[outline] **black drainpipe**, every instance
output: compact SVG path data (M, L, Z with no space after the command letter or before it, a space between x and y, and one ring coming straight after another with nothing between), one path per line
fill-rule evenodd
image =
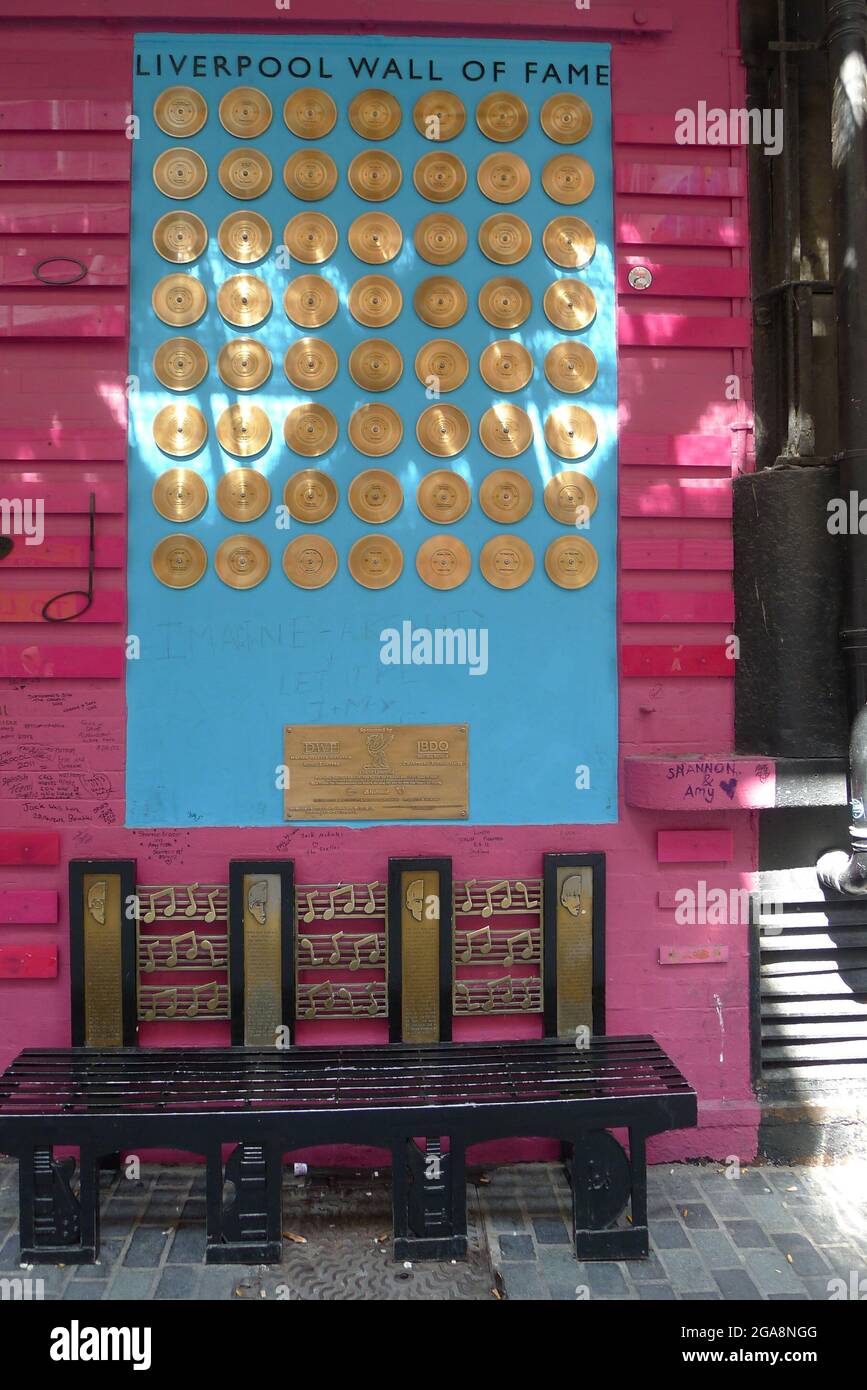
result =
M831 137L834 208L835 290L839 376L839 455L841 496L849 502L854 492L857 503L867 498L867 0L829 0L827 42L832 89ZM859 533L847 537L847 580L843 637L849 680L850 706L854 714L850 735L850 856L843 850L824 855L817 866L821 882L849 896L867 896L867 536Z

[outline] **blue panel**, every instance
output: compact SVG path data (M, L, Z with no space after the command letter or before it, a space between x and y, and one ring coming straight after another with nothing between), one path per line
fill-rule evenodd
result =
M307 723L468 723L471 824L602 823L616 820L617 747L616 580L616 387L610 102L607 45L352 37L292 39L168 35L137 38L134 106L142 125L133 152L131 373L140 383L130 398L129 632L141 638L141 657L128 663L127 821L132 825L276 825L282 821L282 794L277 785L284 725ZM215 365L220 346L243 331L223 322L215 304L221 281L245 269L223 258L215 235L224 216L243 207L263 213L275 232L270 256L253 270L273 291L274 311L253 333L269 347L275 365L268 383L250 396L272 419L273 443L254 464L272 483L272 509L248 527L271 551L271 571L260 587L241 593L222 584L211 563L219 541L243 528L221 516L213 495L222 472L243 462L224 455L215 436L216 419L236 397L219 380ZM304 398L283 375L285 349L301 334L281 308L284 287L297 273L322 273L337 287L341 307L332 323L313 333L333 343L341 365L335 383L314 396L335 411L341 429L336 447L324 461L299 459L283 444L282 425L288 410ZM579 274L596 292L598 316L578 337L592 348L600 364L596 383L582 395L559 398L541 369L546 351L566 335L549 324L541 303L548 284L571 273L550 263L541 244L546 223L568 211L589 221L598 240L595 257ZM341 491L334 516L313 528L331 538L341 559L337 577L321 591L300 591L280 568L284 546L308 527L279 528L277 510L287 478L310 463L332 474ZM437 529L416 509L415 485L431 469L452 465L473 486L473 506L451 529L470 547L475 563L470 579L451 593L431 590L416 574L415 551ZM346 499L351 478L370 465L389 468L404 486L404 508L384 529L404 550L403 576L387 590L369 591L355 583L345 564L350 545L371 529L353 515ZM153 313L150 294L159 278L173 270L154 250L151 231L159 215L183 205L200 215L211 233L207 252L187 270L208 289L209 312L193 329L168 329ZM451 461L432 458L416 443L415 421L429 403L412 367L419 347L439 335L460 341L472 363L466 384L441 399L463 407L474 427L466 453ZM367 459L350 445L346 428L352 411L371 397L353 384L346 367L353 345L370 336L386 336L404 355L404 376L385 398L404 418L404 442L386 459ZM478 440L478 421L497 397L479 376L478 358L486 344L509 335L526 344L536 361L533 381L513 399L532 415L537 438L518 460L495 459ZM544 574L544 549L565 530L548 515L541 497L546 480L566 467L587 473L599 489L599 507L583 532L600 555L597 577L579 592L559 589ZM198 87L210 106L205 129L188 141L208 161L208 185L186 205L159 194L150 175L155 157L173 143L152 120L153 99L174 82ZM288 194L281 174L288 155L305 146L285 128L281 109L289 91L310 84L329 89L340 111L335 130L312 145L331 152L340 172L336 190L320 203L301 203ZM372 146L352 130L345 111L355 92L381 85L396 94L404 112L400 130L383 145L401 161L405 177L397 195L383 204L366 203L349 190L345 170L353 155ZM531 224L534 242L528 258L513 267L495 266L477 248L477 228L499 208L479 191L474 172L485 155L506 147L524 156L532 171L531 191L509 209ZM438 86L460 94L469 112L465 130L442 148L459 155L468 169L467 189L453 203L434 205L415 192L411 169L433 147L414 128L411 108L422 93ZM483 675L457 665L383 665L381 633L410 627L487 630L487 669ZM305 208L326 212L340 229L339 249L323 266L280 266L277 254L287 219ZM209 352L210 372L200 389L179 398L159 386L151 366L156 346L175 334L195 336ZM153 577L150 560L156 542L173 530L187 530L205 545L211 562L203 581L187 591L171 591ZM210 491L207 512L182 527L161 519L150 501L155 477L178 462L200 471ZM190 399L209 420L209 442L191 461L167 458L153 442L152 420L162 405ZM564 400L590 408L598 426L599 444L585 460L564 463L547 450L542 431L547 411ZM520 590L492 589L478 570L478 555L486 539L509 528L526 540L535 552L535 573ZM477 503L478 483L496 467L517 467L532 480L535 496L530 515L511 528L490 521ZM376 268L398 281L405 302L399 319L382 332L357 325L346 307L351 285ZM377 206L398 220L405 231L400 258L379 269L356 260L345 235L353 218ZM508 335L487 324L475 305L480 286L499 273L517 276L532 289L534 307L528 322ZM421 261L413 247L414 224L439 206L461 218L469 232L468 252L454 265L438 268ZM236 202L219 185L216 169L223 154L245 142L268 155L275 173L270 190L255 202ZM235 140L219 125L219 97L242 81L266 91L275 109L271 127L253 142ZM466 286L470 305L463 322L442 332L424 324L412 309L415 287L440 269ZM545 99L570 85L591 103L594 128L576 148L555 144L542 131L538 114ZM473 115L480 99L494 89L519 92L531 111L528 131L509 147L492 143L478 130ZM571 148L591 162L595 191L574 209L555 204L542 189L541 172L548 159ZM365 56L374 72L351 70Z

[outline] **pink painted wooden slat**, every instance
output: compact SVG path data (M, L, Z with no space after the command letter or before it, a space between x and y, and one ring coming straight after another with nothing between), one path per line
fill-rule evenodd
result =
M57 945L2 945L0 949L0 979L6 980L19 979L54 978L57 976Z
M697 591L681 590L651 591L627 590L621 592L621 619L623 623L718 623L731 624L734 620L734 599L732 591Z
M621 310L617 316L618 340L621 346L638 346L680 348L749 348L751 340L750 321L744 317L713 317L667 314L646 314L632 313Z
M11 867L26 865L53 866L59 864L60 852L60 839L58 834L51 832L25 831L0 831L0 866Z
M637 808L675 812L686 810L719 811L772 809L776 803L776 769L774 759L745 757L730 753L700 756L631 755L624 758L624 792L626 804Z
M693 165L622 161L616 165L615 188L618 193L664 196L696 196L730 198L743 196L746 191L745 172L738 166L706 163Z
M624 481L620 489L620 515L626 517L724 518L732 516L732 488L728 479L652 478L641 482Z
M126 235L129 231L129 204L124 198L102 203L78 199L57 202L46 194L43 198L29 196L15 199L13 206L0 207L0 234L15 235L49 235L64 234L77 235L110 234Z
M44 307L35 303L0 304L0 336L20 338L27 337L37 338L52 337L76 338L105 337L124 338L126 334L127 313L125 302L102 306L78 303L60 306L55 304Z
M75 619L75 623L118 623L123 621L125 613L125 599L122 592L113 591L94 594L92 605L82 614L83 598L71 598L51 605L50 612L56 620L79 614ZM46 602L53 597L56 590L42 588L38 590L0 590L0 623L43 622L42 609Z
M57 890L0 890L0 925L54 924L58 921L59 909L59 900Z
M702 829L692 829L682 830L671 829L657 831L657 863L716 862L730 862L733 851L733 838L731 829L706 830Z
M688 246L739 247L746 244L747 228L745 219L736 217L696 216L663 212L636 213L620 208L617 216L616 239L619 244L675 245Z
M79 274L81 263L88 268L88 274L75 282L78 287L127 285L128 279L128 254L123 250L113 251L94 246L91 242L77 243L73 241L59 247L53 238L40 241L32 240L9 253L0 254L0 286L40 289L50 289L34 276L34 270L38 265L42 276L59 280Z
M732 467L732 433L718 434L644 435L626 430L621 434L618 446L618 454L621 465L630 466L725 468L730 471Z
M746 267L727 267L696 265L666 265L633 255L622 258L617 267L617 289L619 295L634 297L656 295L665 297L728 298L749 298L750 288L749 272ZM630 286L628 277L631 268L636 265L648 268L654 279L649 289L643 291Z
M125 141L117 150L20 150L0 148L0 182L125 182L129 180L130 168L129 142Z
M3 491L6 496L25 500L43 501L45 514L89 513L90 493L94 495L96 513L121 514L126 510L127 492L124 484L99 481L90 483L85 479L81 482L61 483L34 473L23 474L4 471Z
M47 131L54 130L77 131L93 131L123 130L125 120L131 109L128 102L119 100L93 100L86 98L49 99L19 99L0 100L0 131Z
M614 141L619 144L646 145L679 145L676 135L678 124L674 112L663 113L623 113L615 114L613 122ZM729 144L729 140L721 141L722 148Z
M48 536L38 545L27 545L24 538L14 538L13 549L0 563L4 569L41 568L72 568L87 567L89 556L89 537L85 535ZM96 568L122 568L125 563L125 544L123 536L101 536L97 534L95 538L94 554Z
M724 644L712 645L663 644L659 645L628 644L621 646L621 672L624 678L645 677L725 677L734 678L734 662L727 656Z
M68 424L20 427L12 426L0 429L0 460L44 462L57 461L121 462L126 460L127 438L125 430L120 426L97 428L72 421Z
M0 676L13 679L28 678L46 679L51 678L77 679L82 678L118 678L123 674L125 657L123 646L74 646L19 645L15 646L0 646Z
M690 946L660 945L658 949L658 960L660 965L685 965L726 963L729 959L729 947L718 943L712 943Z
M668 910L672 910L678 907L681 901L677 895L679 890L670 889L672 890L659 890L657 893L657 906L661 909Z
M733 570L733 543L730 539L718 538L691 540L672 538L629 538L621 540L621 565L625 570Z

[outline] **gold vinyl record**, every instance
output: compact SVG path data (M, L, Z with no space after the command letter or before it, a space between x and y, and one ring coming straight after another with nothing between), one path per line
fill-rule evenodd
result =
M164 276L153 289L151 302L155 313L161 321L171 326L187 326L199 321L207 307L207 293L201 282L190 274L177 273Z
M221 160L218 171L219 182L224 190L237 199L247 200L256 198L264 194L272 183L272 169L269 159L257 149L239 149L228 152Z
M532 549L525 541L515 535L503 534L489 539L482 548L479 561L482 574L492 586L505 590L512 590L522 586L531 577L534 567L534 557Z
M335 224L323 214L315 212L302 212L293 217L286 225L283 236L285 246L295 259L305 264L319 264L330 258L338 244L338 233Z
M272 234L270 225L264 217L253 211L242 210L230 214L221 222L218 233L218 242L221 250L228 259L240 264L252 263L261 259L268 253L272 242Z
M218 356L217 363L218 375L225 385L236 390L251 391L263 385L271 373L271 358L268 349L256 339L249 337L239 337L224 344Z
M511 402L501 402L485 411L480 422L479 430L482 443L492 453L499 457L514 457L525 451L533 439L533 428L531 420L527 412Z
M351 482L348 493L348 499L351 510L361 520L375 524L383 524L391 520L400 511L403 501L401 485L393 474L383 469L369 469L356 476Z
M582 202L592 193L595 182L594 172L590 164L580 156L573 154L564 154L553 157L546 165L542 173L542 185L546 193L555 201L562 204L574 204Z
M459 281L448 276L433 276L424 281L417 287L414 298L415 312L422 321L434 327L441 328L451 327L463 318L467 309L467 296L466 291Z
M263 409L249 401L241 401L233 404L222 411L217 421L216 431L220 446L235 457L246 457L258 454L269 445L272 435L270 420Z
M353 285L348 298L348 306L353 317L362 325L377 328L382 328L392 323L402 311L402 294L397 284L387 277L380 275L368 275L360 279Z
M452 404L429 406L419 417L416 427L416 433L419 443L427 452L440 457L451 457L461 453L468 443L471 432L470 421L463 410Z
M403 422L397 411L382 402L376 401L362 406L353 412L349 422L349 436L354 447L365 456L378 457L391 453L401 442L403 435Z
M252 138L264 132L270 125L272 118L272 109L271 102L265 94L256 88L245 86L240 86L229 91L221 99L218 112L220 121L224 129L234 136L246 139Z
M153 165L153 179L156 186L164 195L177 200L191 198L200 192L207 182L208 172L204 159L195 151L185 147L172 147L158 156Z
M230 470L221 477L216 490L217 505L221 513L229 519L240 522L251 522L263 515L270 505L271 489L266 477L254 469L241 467Z
M521 281L513 277L499 276L487 282L478 293L478 309L487 322L500 329L513 329L526 321L532 310L532 296L527 286Z
M515 340L506 339L488 345L480 355L479 367L483 380L496 391L509 393L523 389L532 378L534 365L532 356L524 346Z
M403 240L403 234L399 224L385 212L369 212L361 215L353 221L349 228L348 237L350 248L357 258L369 264L382 264L392 260L400 251Z
M550 543L546 550L544 562L546 572L549 578L560 587L566 589L579 589L590 583L598 570L598 554L592 543L584 538L575 536L560 536Z
M284 308L288 318L297 325L304 328L320 327L329 322L336 314L339 302L337 292L333 285L323 277L315 274L306 274L295 278L287 287L283 299Z
M295 473L285 484L283 496L284 502L292 518L305 523L311 524L323 521L332 515L336 508L338 500L338 487L329 475L317 469L309 468Z
M460 134L466 124L466 111L463 103L457 95L448 91L424 93L416 102L413 111L413 119L416 129L430 141L448 141Z
M477 106L476 117L478 127L487 138L499 142L508 142L519 138L527 129L529 118L527 106L517 94L503 92L493 92L484 97Z
M467 232L463 223L453 215L445 213L433 213L422 219L416 226L414 236L414 244L419 256L430 264L439 265L452 264L464 254L467 244Z
M183 337L175 337L163 342L156 350L153 360L154 375L161 384L174 391L190 391L201 383L207 375L209 364L207 353L197 341Z
M399 350L391 343L383 339L376 338L363 341L354 348L349 358L349 371L354 382L363 389L378 392L391 389L399 380L403 371L403 361Z
M479 228L478 241L483 254L490 260L499 264L514 264L525 258L531 248L532 236L529 226L523 219L513 214L498 213L485 220Z
M177 457L185 457L196 453L205 442L208 432L207 422L201 411L190 404L178 402L164 407L156 414L153 423L153 436L157 445L164 453Z
M592 290L584 281L568 278L563 278L552 283L546 291L543 302L546 315L555 326L564 330L574 332L586 328L596 316L596 301Z
M337 167L331 155L319 149L300 149L289 157L285 164L283 174L285 184L289 192L299 199L306 201L316 201L324 198L330 194L336 186L338 174Z
M327 453L333 446L338 436L338 426L336 418L328 408L317 403L306 402L291 408L284 423L284 440L292 451L306 457L317 457Z
M163 90L154 101L153 114L155 122L163 132L174 138L186 138L194 135L201 130L207 121L208 111L207 103L200 93L191 87L183 86L176 86Z
M163 259L176 264L186 264L194 262L206 249L208 242L208 234L204 222L198 217L188 211L181 211L174 213L167 213L158 220L154 227L152 236L154 247Z
M226 321L237 327L247 328L259 325L267 318L271 310L272 303L270 291L264 281L250 274L239 274L226 280L220 287L217 293L217 305L221 314Z
M331 541L322 535L311 534L298 537L287 545L283 553L282 566L287 578L300 588L311 590L323 587L334 577L338 567L337 553Z
M432 588L440 590L452 590L464 582L471 572L472 564L471 554L464 541L452 535L442 534L430 537L421 544L416 554L416 569L421 579Z
M284 122L291 132L302 139L316 139L326 135L333 129L337 119L337 107L328 93L320 89L307 87L298 89L287 98L284 104L283 113Z
M299 389L316 391L328 386L335 378L338 368L338 357L333 347L326 341L313 337L304 337L295 341L287 350L284 360L284 370L288 380Z
M544 500L547 511L555 520L565 525L574 526L581 520L587 520L596 510L598 499L596 487L586 475L575 471L563 471L553 476L545 486Z
M422 478L417 487L416 499L419 510L425 518L439 525L451 524L461 519L469 509L471 501L471 491L469 485L462 476L448 469L436 469Z
M372 589L383 589L394 583L400 576L403 566L403 554L398 544L386 535L376 534L360 538L351 547L348 559L348 567L354 579L364 587Z
M462 161L455 155L448 152L435 151L425 155L416 163L413 175L414 186L419 194L428 200L439 203L451 201L463 192L467 181L466 169Z
M492 154L482 161L477 170L477 183L482 192L489 200L502 204L510 204L517 201L525 195L530 185L531 176L529 166L520 156L505 151Z
M152 491L152 502L158 513L167 520L178 522L189 522L201 514L208 504L208 489L202 477L190 468L172 468L163 473L155 482Z
M355 156L349 164L347 175L350 186L357 195L367 201L381 202L390 198L398 191L402 182L402 167L396 158L388 152L376 149L363 152Z
M391 93L381 90L368 90L358 93L352 100L348 109L349 121L356 133L368 140L380 140L387 139L396 132L401 123L402 115L400 103Z
M469 373L469 359L463 348L458 344L450 340L441 338L430 341L420 348L415 359L415 371L420 382L426 386L435 385L437 390L446 393L456 389L464 383Z
M546 227L543 237L543 246L548 257L557 265L566 268L581 268L589 263L595 253L596 239L591 227L582 219L575 216L566 215L553 219Z
M227 538L219 545L214 558L214 565L217 575L226 585L235 589L246 590L255 587L265 579L270 569L270 555L264 544L253 536L238 534Z
M546 443L550 449L561 457L569 459L582 458L589 454L597 443L597 427L592 415L580 406L574 405L561 405L552 410L546 419L544 428Z
M577 393L588 389L596 379L598 367L595 356L591 349L583 344L575 342L560 342L552 347L547 354L544 363L545 374L549 382L558 390L564 393Z
M531 509L533 501L533 489L531 483L523 474L511 469L497 469L486 476L480 484L478 498L483 511L493 521L504 524L512 524L524 518Z
M160 540L153 550L151 564L154 575L162 584L175 589L185 589L191 587L201 579L207 568L207 554L202 544L192 536L182 533L175 533Z
M592 111L586 100L577 94L564 92L555 94L546 100L540 112L540 122L544 131L551 139L560 144L573 144L583 140L589 133L593 124Z

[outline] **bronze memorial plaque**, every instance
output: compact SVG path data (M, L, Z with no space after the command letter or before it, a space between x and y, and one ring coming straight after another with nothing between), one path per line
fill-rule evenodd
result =
M468 727L464 725L298 725L285 727L284 760L289 773L284 798L285 821L451 820L468 818Z
M244 1008L244 1045L273 1047L279 1026L285 1022L282 1017L281 960L281 882L279 874L252 873L243 875Z
M119 1047L124 1045L123 1022L122 943L123 913L121 876L117 873L95 873L83 875L84 1009L85 1021L83 1045L90 1047Z
M593 871L590 866L557 866L556 875L556 968L557 990L557 1036L573 1037L578 1026L593 1027L592 964Z

